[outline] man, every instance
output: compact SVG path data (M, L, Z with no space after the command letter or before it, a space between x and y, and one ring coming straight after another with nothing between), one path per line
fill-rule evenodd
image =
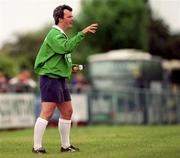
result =
M36 73L40 75L40 88L42 104L40 115L37 119L34 128L34 143L32 151L35 153L46 153L46 151L42 145L42 139L44 132L49 120L53 114L56 107L60 110L60 116L58 126L59 131L61 139L61 152L72 152L79 151L79 149L71 145L69 140L71 124L71 117L73 112L72 107L70 94L66 84L65 79L70 77L72 70L71 52L75 49L77 45L81 42L88 33L95 33L97 29L97 24L92 24L76 34L75 36L69 39L65 33L65 31L73 25L73 21L72 8L66 5L62 5L54 9L53 16L55 21L55 25L51 29L47 35L39 51L36 59L34 68Z

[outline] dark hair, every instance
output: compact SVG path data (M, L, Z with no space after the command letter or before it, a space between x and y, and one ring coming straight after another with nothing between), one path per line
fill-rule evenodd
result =
M54 9L53 16L56 26L59 22L59 18L62 18L63 20L64 16L64 10L66 9L70 11L72 11L72 8L70 6L66 5L63 5L59 6Z

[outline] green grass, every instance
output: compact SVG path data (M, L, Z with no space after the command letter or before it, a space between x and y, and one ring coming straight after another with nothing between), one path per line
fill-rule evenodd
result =
M0 158L32 158L30 157L54 158L58 157L65 158L180 158L180 125L172 126L94 126L79 128L72 128L71 133L71 140L74 145L80 147L81 151L76 153L59 153L59 136L57 128L48 128L45 133L44 140L44 146L49 153L44 155L39 155L31 153L33 134L33 129L29 129L16 131L0 131Z

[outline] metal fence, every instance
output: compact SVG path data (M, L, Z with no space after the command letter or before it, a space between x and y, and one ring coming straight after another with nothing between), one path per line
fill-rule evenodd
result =
M180 93L174 93L167 91L158 92L145 89L122 89L120 90L116 90L96 91L92 91L89 95L89 121L91 124L96 123L104 123L117 124L121 123L125 124L129 123L130 124L169 124L180 123Z

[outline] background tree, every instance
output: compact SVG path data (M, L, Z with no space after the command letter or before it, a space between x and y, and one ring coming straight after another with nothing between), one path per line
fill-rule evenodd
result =
M27 68L31 70L33 69L34 63L35 58L40 47L44 39L49 27L47 27L33 32L29 32L22 34L16 34L16 41L13 43L8 43L10 42L5 43L1 49L0 48L0 53L2 56L2 58L0 60L0 68L4 69L4 72L10 76L12 77L13 76L18 73L21 69ZM5 66L6 64L7 68Z
M110 50L116 49L127 48L132 48L144 50L149 52L154 55L158 55L164 58L171 59L180 59L180 34L172 35L169 30L168 26L161 20L153 18L149 7L146 0L82 0L82 5L81 10L75 21L74 26L68 33L69 37L73 36L76 32L82 30L86 26L92 23L96 22L99 24L99 28L96 34L94 35L87 36L85 40L79 45L73 54L73 62L85 64L89 55L96 53L106 52ZM26 68L33 69L34 61L38 51L48 31L52 24L48 24L47 27L41 29L36 31L28 32L24 34L17 34L17 38L16 42L12 43L7 43L3 45L2 49L0 49L1 58L0 61L0 69L2 69L12 76L22 68Z
M149 28L149 52L153 55L157 55L163 57L161 58L170 59L180 59L180 34L178 34L172 35L169 30L169 28L163 21L159 19L155 19L151 18Z
M0 72L2 72L9 77L11 77L15 75L16 75L17 71L18 71L18 67L15 63L14 59L9 57L10 56L5 55L1 55L0 62Z
M144 0L103 0L87 0L82 2L82 9L79 15L78 23L76 23L75 31L76 31L85 26L96 21L99 25L99 29L94 38L94 36L87 37L83 44L78 47L77 53L74 54L74 59L78 62L82 62L88 55L99 52L105 52L113 49L128 48L135 48L139 49L148 50L148 31L147 33L148 26L149 14L149 10Z

